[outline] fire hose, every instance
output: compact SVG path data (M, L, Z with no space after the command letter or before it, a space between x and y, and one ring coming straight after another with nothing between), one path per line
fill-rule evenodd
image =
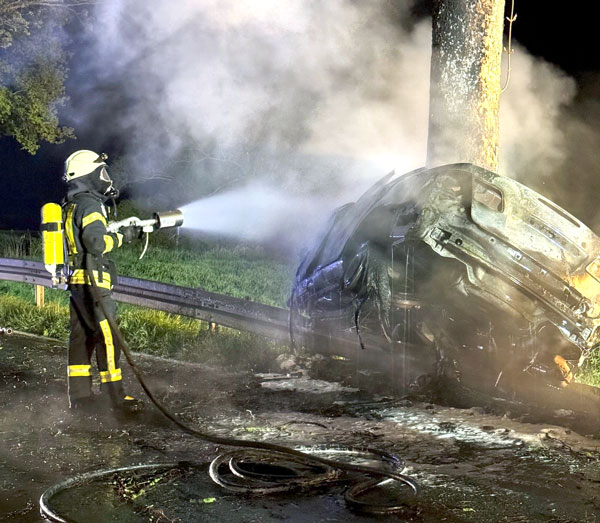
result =
M210 465L209 470L211 479L225 489L240 492L259 494L268 494L338 482L349 482L351 478L343 478L342 473L358 473L367 475L368 479L355 484L345 492L345 499L349 506L368 514L389 514L405 510L410 503L406 500L384 504L362 501L360 497L381 484L393 480L409 488L411 501L419 492L419 487L415 480L401 473L402 461L392 454L366 448L366 453L377 456L385 468L380 469L369 466L347 463L314 455L289 447L272 443L223 437L199 430L181 420L158 400L147 384L131 353L113 316L105 305L92 271L88 270L92 292L138 382L150 400L161 413L183 431L204 441L219 445L243 448L217 456ZM60 491L86 480L111 472L105 471L83 475L72 481L68 480L47 490L40 498L41 515L52 521L63 523L67 521L54 512L50 506L49 500ZM86 266L91 267L90 258L87 254ZM350 449L350 452L361 453L365 450ZM167 465L159 464L161 468Z

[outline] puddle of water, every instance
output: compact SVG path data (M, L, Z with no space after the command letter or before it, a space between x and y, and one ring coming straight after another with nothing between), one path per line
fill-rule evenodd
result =
M489 426L476 426L462 419L449 417L447 413L439 417L427 410L410 408L385 408L380 411L382 419L390 421L411 429L433 436L438 439L459 439L464 442L474 443L491 448L512 448L519 445L523 445L523 441L505 429L499 429Z

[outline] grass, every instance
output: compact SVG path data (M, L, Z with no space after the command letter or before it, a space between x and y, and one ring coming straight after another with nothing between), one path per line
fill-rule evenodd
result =
M2 294L0 301L0 324L22 331L64 340L68 339L69 325L69 312L67 306L52 301L42 308L37 308L34 302L26 300L22 295L13 295L5 294L6 285L1 285L0 290Z
M289 296L294 269L284 263L271 260L257 248L216 246L199 252L162 247L150 247L151 251L140 261L137 256L139 252L132 246L126 246L115 253L113 257L121 274L146 279L160 281L190 287L198 287L209 291L241 298L248 298L261 303L275 306L284 307Z
M38 235L27 231L23 232L11 231L0 231L0 257L23 259L27 258L38 259L42 259L41 243Z
M577 381L585 384L600 387L600 354L597 350L585 363L581 371L577 376Z
M272 260L262 249L251 246L228 246L203 242L187 242L175 249L174 239L161 232L151 236L149 249L142 261L138 259L142 246L137 244L127 245L115 252L113 256L121 275L154 280L190 287L199 287L209 291L244 298L275 306L285 307L293 275L293 267L285 262ZM222 327L216 332L209 331L207 322L124 304L118 304L118 322L128 343L133 350L191 361L269 371L277 355L286 351L285 347L259 336ZM34 286L21 283L0 281L0 325L26 332L60 339L67 342L69 333L68 293L64 291L45 289L46 307L40 308L35 307ZM28 233L0 233L0 256L41 260L40 238Z

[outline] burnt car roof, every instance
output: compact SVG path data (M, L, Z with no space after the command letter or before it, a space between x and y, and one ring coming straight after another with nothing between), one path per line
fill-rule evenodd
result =
M297 280L304 278L318 266L325 266L339 257L344 247L362 220L398 182L413 178L420 173L427 172L426 168L421 168L402 175L392 171L378 181L370 188L355 202L348 203L336 209L330 219L329 223L325 228L325 233L317 240L315 248L307 254L300 264L296 274Z

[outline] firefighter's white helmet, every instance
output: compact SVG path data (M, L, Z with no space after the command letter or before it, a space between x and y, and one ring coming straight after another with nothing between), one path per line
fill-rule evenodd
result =
M101 166L106 166L107 155L104 153L99 154L89 150L78 150L70 155L65 162L65 180L70 181L85 176L93 172Z

